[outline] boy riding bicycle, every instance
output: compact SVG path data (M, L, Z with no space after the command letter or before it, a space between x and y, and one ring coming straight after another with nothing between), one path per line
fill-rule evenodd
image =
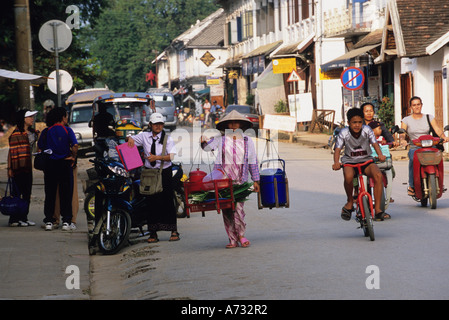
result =
M375 136L371 128L364 124L362 110L357 108L353 108L347 111L347 119L349 126L342 129L339 134L336 141L335 148L333 170L339 170L345 164L353 164L362 163L372 159L370 145L372 144L378 155L379 161L383 162L386 158L382 153ZM384 213L380 209L382 189L383 184L381 171L373 161L362 167L362 173L370 178L374 179L375 217L376 222L384 220ZM342 219L349 221L354 210L353 202L354 204L353 189L354 189L353 180L356 175L354 168L348 167L343 167L344 181L344 187L347 197L347 202L342 208L341 215ZM345 147L343 156L340 164L340 155L342 147Z

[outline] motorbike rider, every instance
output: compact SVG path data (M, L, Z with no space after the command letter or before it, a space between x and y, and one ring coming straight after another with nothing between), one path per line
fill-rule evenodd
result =
M93 130L95 138L95 150L97 158L102 158L105 150L107 150L107 147L105 139L112 136L115 136L115 130L114 132L115 124L114 118L107 110L106 104L100 103L99 106L99 112L94 117L92 122Z
M218 115L217 113L219 112L223 112L223 108L219 105L218 105L216 100L214 100L210 110L210 117L212 125L213 128L213 125L217 119Z
M419 138L420 136L429 134L431 128L429 126L426 114L421 113L423 104L421 97L415 96L410 99L409 103L412 111L412 114L402 119L401 128L405 130L410 139L410 146L408 154L409 162L409 186L407 192L409 196L415 196L413 170L413 158L415 151L419 148L413 144L413 140ZM446 142L449 142L449 137L445 136L443 131L437 124L435 118L431 115L429 116L430 125L438 136ZM407 145L405 138L405 134L400 134L400 141L403 146Z

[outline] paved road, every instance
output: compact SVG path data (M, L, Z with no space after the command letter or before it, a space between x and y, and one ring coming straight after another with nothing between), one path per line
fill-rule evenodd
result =
M407 161L395 161L397 176L394 182L393 196L395 200L388 211L394 219L375 224L376 241L371 242L364 237L354 221L346 222L341 219L339 213L345 199L342 187L342 174L331 170L331 157L328 150L305 147L297 144L280 144L280 156L288 162L286 170L290 184L290 208L257 210L255 195L246 204L248 230L247 236L253 244L249 248L223 249L227 242L221 215L209 211L203 218L200 213L193 213L191 219L178 219L181 242L168 242L169 233L159 233L160 243L149 245L141 238L132 239L133 244L114 256L87 256L87 225L80 209L77 232L68 233L60 231L45 232L39 227L7 228L7 217L0 215L0 299L193 299L197 300L226 299L246 300L253 299L449 299L449 280L445 275L449 261L448 249L449 199L446 193L438 202L438 210L421 208L406 196ZM41 174L36 172L31 219L39 223L43 217L43 187ZM80 268L80 289L70 290L66 288L66 268L69 264ZM84 176L85 162L80 161L80 181ZM5 171L2 166L0 181L5 183ZM370 285L379 285L379 289L367 289L366 280Z
M247 237L253 242L250 248L223 249L227 242L221 215L209 211L204 218L198 213L193 213L191 219L179 219L180 242L167 242L169 235L161 233L159 244L147 245L143 240L124 250L122 254L110 257L96 256L91 259L93 283L91 289L93 299L193 299L197 300L220 299L445 299L449 298L449 279L440 276L447 270L449 255L447 250L449 219L448 211L449 203L447 196L438 202L438 210L418 207L406 194L406 161L396 162L397 177L394 181L394 201L389 210L394 219L375 224L376 241L371 242L363 236L355 221L345 222L340 217L340 209L345 201L341 172L332 172L329 151L309 148L293 144L281 144L281 155L287 162L287 173L290 183L291 207L287 208L258 210L254 196L245 204L247 215ZM375 289L367 289L366 281ZM111 272L116 275L111 283Z

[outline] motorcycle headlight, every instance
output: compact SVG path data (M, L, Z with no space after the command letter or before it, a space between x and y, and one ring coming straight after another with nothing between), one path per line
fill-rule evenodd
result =
M129 173L123 168L116 166L108 166L109 170L110 170L115 174L119 176L121 176L127 178L129 177Z
M422 142L421 140L422 147L429 147L433 146L433 140L423 140Z

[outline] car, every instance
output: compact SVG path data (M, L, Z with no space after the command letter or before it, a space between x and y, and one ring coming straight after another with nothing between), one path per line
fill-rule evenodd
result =
M93 145L93 135L92 128L88 126L90 121L92 117L92 105L90 104L81 103L73 105L69 117L69 125L72 129L78 142L80 154L84 154L90 151Z
M176 112L177 112L175 102L175 98L171 92L167 89L154 89L152 88L147 90L147 93L150 93L155 103L156 112L160 113L164 116L165 120L164 127L171 130L175 130L177 125L178 117L177 119ZM148 111L145 118L142 121L144 125L148 125L150 113Z
M92 103L97 96L113 94L113 91L106 88L92 88L90 89L85 89L76 91L68 97L65 103L68 109L69 123L70 126L74 132L78 142L80 155L85 154L92 150L93 144L93 135L92 128L88 126L93 114L92 109Z
M253 106L245 105L228 105L226 108L224 113L222 117L226 116L229 113L234 110L238 111L240 113L245 116L248 120L250 120L253 125L253 128L257 137L258 133L259 125L259 116L256 110Z

